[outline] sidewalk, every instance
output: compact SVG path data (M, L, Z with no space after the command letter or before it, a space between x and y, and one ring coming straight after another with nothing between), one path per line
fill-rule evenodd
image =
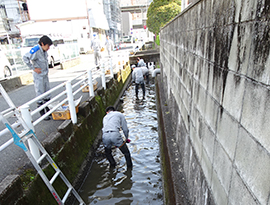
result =
M29 160L22 149L13 144L12 144L0 153L1 157L0 158L1 167L0 168L0 181L2 181L7 175L19 173L22 167L24 167L29 161ZM51 88L59 84L75 77L90 68L94 68L94 59L93 55L89 54L90 55L81 55L81 63L78 65L73 67L66 70L61 70L59 64L54 68L50 69L49 77L50 83ZM15 105L15 106L19 106L27 102L35 97L35 93L33 83L28 84L30 85L23 86L16 89L7 93L9 96ZM43 121L36 126L35 127L36 134L39 140L42 141L53 132L57 130L58 126L64 122L62 121L56 121L52 120L47 121ZM5 110L8 106L2 96L0 96L0 111ZM4 136L1 136L0 141L1 145L12 137L10 133ZM75 96L83 96L82 102L84 101L89 97L89 93L84 93L80 92ZM99 76L99 72L94 69L93 72L93 76ZM1 121L0 126L0 131L5 128ZM34 105L32 105L31 110L35 109ZM33 121L34 119L38 117L38 115L33 117Z

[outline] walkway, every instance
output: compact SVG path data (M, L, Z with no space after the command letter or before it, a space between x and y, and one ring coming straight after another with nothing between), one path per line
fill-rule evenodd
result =
M0 161L1 166L0 169L0 183L8 174L15 174L20 172L24 166L27 166L27 163L30 162L23 150L12 144L0 153L1 154ZM78 65L73 67L66 70L61 70L59 65L50 70L49 74L50 84L51 88L59 84L75 77L90 68L94 68L94 58L92 54L88 55L81 55L81 63ZM15 105L15 106L19 106L27 102L35 97L34 86L33 84L29 84L29 85L21 87L15 90L8 92L9 96ZM57 130L58 126L64 122L51 120L49 121L43 121L36 126L35 127L36 134L39 140L42 141L53 132ZM2 96L0 94L0 111L4 110L9 107ZM12 137L10 133L4 136L1 136L0 141L1 145ZM76 95L76 99L83 95L82 101L84 101L89 97L89 93L84 93L80 92L80 93ZM0 121L0 131L4 129L4 125ZM93 69L93 78L95 75L99 75L97 71ZM30 109L35 109L34 105L30 106ZM34 116L34 120L38 117L38 115Z

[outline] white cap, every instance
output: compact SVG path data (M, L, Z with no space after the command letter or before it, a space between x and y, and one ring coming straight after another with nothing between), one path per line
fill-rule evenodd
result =
M133 65L132 64L131 68L135 68L137 66Z

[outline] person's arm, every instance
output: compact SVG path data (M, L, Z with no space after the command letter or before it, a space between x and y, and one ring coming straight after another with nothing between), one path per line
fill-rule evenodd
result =
M90 48L93 50L93 39L91 42Z
M31 59L32 54L29 53L31 52L27 52L23 57L23 60L28 67L32 70L34 70L35 69L33 65L34 64L32 64L30 59Z
M35 68L32 63L31 61L35 60L36 58L37 60L37 55L35 51L34 53L30 51L31 52L27 52L23 57L23 60L28 67L35 72L39 74L40 72L41 74L41 68Z
M136 73L135 68L132 73L132 80L134 83L136 79L135 75L136 77L135 73L135 71Z
M127 139L128 139L129 129L128 129L126 120L123 114L119 115L121 116L121 127L126 138Z

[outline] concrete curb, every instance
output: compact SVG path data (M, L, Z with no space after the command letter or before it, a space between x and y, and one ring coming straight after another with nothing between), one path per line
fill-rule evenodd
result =
M28 72L23 74L19 76L10 78L11 79L4 79L0 81L0 83L4 88L6 92L12 91L16 89L17 89L22 86L27 85L33 82L33 78L32 73L31 71Z

